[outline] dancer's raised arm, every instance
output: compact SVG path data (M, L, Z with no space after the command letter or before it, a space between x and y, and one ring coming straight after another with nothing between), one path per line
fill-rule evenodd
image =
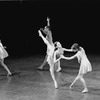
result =
M47 17L47 26L50 26L50 19L51 18Z

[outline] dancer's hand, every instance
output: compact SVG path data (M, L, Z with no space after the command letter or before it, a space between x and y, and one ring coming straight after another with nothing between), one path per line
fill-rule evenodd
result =
M47 19L48 23L50 19L48 16Z
M75 50L71 49L69 50L73 51Z
M64 58L64 56L62 55L59 57Z

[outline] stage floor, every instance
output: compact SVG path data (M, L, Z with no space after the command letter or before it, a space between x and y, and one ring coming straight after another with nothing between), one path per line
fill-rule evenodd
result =
M90 56L88 57L90 61L92 64L93 70L92 72L85 75L84 77L87 83L88 89L89 89L89 93L82 94L81 92L83 89L83 87L80 81L77 81L71 90L68 89L70 85L74 79L77 75L79 67L77 60L73 60L69 61L65 60L61 60L61 63L62 71L54 74L56 74L56 79L60 88L56 89L55 90L53 82L48 69L49 69L48 63L46 66L45 64L44 70L41 71L36 69L41 65L42 61L43 63L44 56L34 56L36 57L31 57L12 59L5 59L5 63L9 68L13 74L13 76L11 76L7 77L6 74L7 74L5 70L4 70L2 66L0 66L0 100L100 100L100 57L94 56Z

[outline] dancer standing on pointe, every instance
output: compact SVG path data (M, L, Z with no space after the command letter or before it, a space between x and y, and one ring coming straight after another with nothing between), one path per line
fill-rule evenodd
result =
M74 43L71 48L74 52L77 52L74 56L70 57L64 57L62 54L61 58L69 60L76 58L77 58L79 63L80 63L80 67L78 75L70 86L70 90L71 88L76 81L79 80L81 81L84 87L84 91L83 89L82 93L88 92L87 86L85 81L83 77L85 73L86 74L88 72L92 71L91 63L90 62L87 57L85 53L85 50L76 43Z
M8 76L12 74L11 73L7 66L4 64L4 58L8 57L8 54L6 50L5 51L5 46L4 48L1 42L1 39L0 41L0 62L3 67L7 70L8 74L7 73Z
M43 32L46 36L46 40L52 45L53 44L52 33L50 29L50 20L47 16L47 25L43 30L41 27L41 31L43 31ZM43 67L47 62L48 54L49 50L47 45L47 53L43 62L39 68L39 69L43 69Z
M48 50L47 54L48 56L47 57L47 61L50 67L50 72L52 79L53 79L55 88L58 88L57 82L55 78L54 71L54 50L55 48L53 42L51 45L48 41L47 38L45 38L42 34L40 30L37 32L39 32L39 36L43 39L44 42L47 46ZM55 60L55 62L56 62L56 61Z
M74 50L70 49L67 49L62 47L61 43L57 41L57 42L54 43L56 49L57 47L57 50L55 50L54 55L54 61L56 61L56 60L56 59L60 58L60 56L64 54L64 51L67 51L72 52ZM58 67L56 71L57 72L59 72L61 69L60 64L60 60L57 60L57 62L55 63L55 67L56 65Z

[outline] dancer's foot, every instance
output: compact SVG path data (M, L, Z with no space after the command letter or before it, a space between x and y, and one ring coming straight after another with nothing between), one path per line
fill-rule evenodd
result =
M82 93L87 93L88 91L87 87L86 89L83 90Z
M55 85L54 83L56 90L58 87L57 83L56 82Z
M69 88L71 91L72 87L72 86L70 86Z
M37 68L41 70L44 68L41 66L39 67Z
M70 89L72 89L72 85L73 87L72 83L69 88Z
M61 70L61 67L60 67L55 71L58 72Z
M13 73L8 73L7 76L11 76L12 74Z

